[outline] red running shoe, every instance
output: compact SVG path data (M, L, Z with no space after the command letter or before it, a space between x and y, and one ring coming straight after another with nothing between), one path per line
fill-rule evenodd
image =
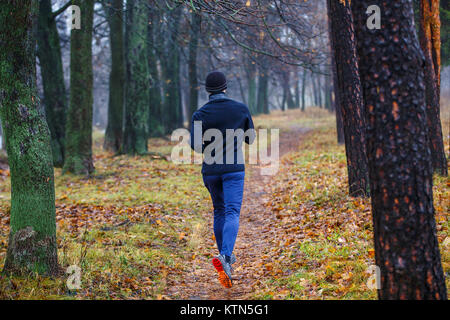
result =
M232 286L231 269L231 265L225 261L225 257L219 254L219 255L215 257L212 259L212 263L218 273L219 281L225 288L231 288Z

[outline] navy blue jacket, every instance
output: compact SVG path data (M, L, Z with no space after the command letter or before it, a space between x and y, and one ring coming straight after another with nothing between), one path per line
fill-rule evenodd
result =
M244 171L245 169L242 152L242 143L244 139L247 144L253 143L255 136L254 127L251 115L248 108L245 104L236 101L229 98L223 93L211 95L209 101L192 115L191 130L190 134L191 142L191 148L197 152L205 153L202 168L202 175L219 175L224 173L233 172ZM212 141L203 141L203 137L208 129L217 129L216 132L220 131L224 143L218 146L219 140L214 145L215 136L209 138ZM221 158L219 152L213 163L208 163L206 155L210 154L214 157L220 148L223 156L222 161L217 160ZM200 131L194 132L194 121L201 121L201 137L196 137ZM230 143L227 144L227 129L234 129L235 135L228 134ZM230 162L231 155L234 157ZM227 153L229 154L227 162Z

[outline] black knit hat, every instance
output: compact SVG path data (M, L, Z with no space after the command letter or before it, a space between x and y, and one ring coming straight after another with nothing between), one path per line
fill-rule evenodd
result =
M222 72L218 71L215 71L211 72L207 75L206 80L205 87L207 92L212 93L216 93L224 91L227 87L227 81L225 76Z

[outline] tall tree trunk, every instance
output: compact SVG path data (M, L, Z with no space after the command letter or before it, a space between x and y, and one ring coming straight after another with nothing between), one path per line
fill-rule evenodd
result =
M287 73L286 86L286 101L288 109L293 109L295 108L295 104L291 90L290 85L290 75L289 71L285 72Z
M263 69L259 71L258 80L257 104L258 112L267 114L269 113L268 98L268 79L267 70Z
M7 140L6 144L11 175L11 202L9 242L3 272L17 274L38 273L46 275L56 275L59 271L57 256L55 207L54 176L52 161L50 133L43 114L39 113L39 99L36 88L35 50L36 42L35 33L33 29L37 27L38 2L29 0L17 1L10 0L1 2L0 12L0 114Z
M439 0L420 0L420 18L419 35L421 47L425 57L425 64L424 69L425 79L425 92L428 130L428 136L431 152L433 169L441 175L448 176L447 161L444 148L440 115L440 30L439 7Z
M162 67L164 83L164 94L163 111L165 122L165 127L166 133L170 133L173 130L180 127L183 123L181 106L180 83L180 50L177 39L178 31L180 26L179 22L181 15L180 7L178 8L168 14L169 27L168 28L168 35L165 47L166 53L163 57Z
M281 107L281 110L285 111L287 108L286 109L286 104L288 104L289 88L289 72L286 70L282 70L280 77L281 79L281 84L283 92Z
M66 154L63 172L70 172L76 174L84 174L88 175L94 171L92 155L92 128L93 106L93 81L92 58L92 42L93 14L94 0L74 0L74 5L79 5L81 12L81 29L73 29L71 32L71 52L70 75L70 99L66 127Z
M323 107L322 100L322 92L321 79L321 75L320 73L316 75L317 85L317 91L318 105L321 109ZM320 67L319 70L320 72Z
M283 83L283 92L281 105L281 109L282 111L286 111L286 102L287 94L285 85Z
M201 23L201 15L196 12L192 12L191 17L191 25L190 36L189 49L188 66L189 88L189 102L188 123L190 124L193 113L197 110L198 106L198 98L199 88L197 70L197 62L198 42L200 33Z
M238 82L240 94L241 94L241 99L243 103L247 105L247 100L246 91L244 89L244 85L243 87L242 80L240 74L235 74L237 82Z
M112 0L111 6L108 9L108 18L110 29L111 66L111 70L109 80L109 95L108 118L107 126L105 134L104 148L114 152L119 152L122 145L123 133L124 94L125 72L124 47L123 22L123 0Z
M51 143L54 167L62 167L64 162L65 126L65 122L67 106L67 99L63 71L59 35L57 30L55 18L53 16L51 0L43 0L39 2L39 11L37 41L38 47L37 54L39 59L42 77L44 96L45 113L51 136Z
M311 81L313 94L314 102L314 106L318 106L317 86L316 84L315 75L315 74L312 70L311 73Z
M295 77L294 94L294 108L297 108L297 110L300 106L300 97L299 80L299 71L300 70L296 69L295 73Z
M158 57L156 48L157 44L154 38L158 37L160 27L159 24L159 16L154 8L150 8L150 20L148 24L148 32L147 36L148 48L148 64L149 72L151 77L150 81L149 112L149 136L160 136L164 135L164 125L162 119L162 108L161 85L160 76L158 70ZM150 4L154 0L148 0Z
M246 65L247 76L248 96L248 100L247 98L249 110L252 114L256 114L258 113L257 102L257 87L256 78L257 80L256 74L257 72L255 62L250 59L248 59Z
M367 147L374 232L375 259L381 273L381 287L378 291L379 299L446 299L447 295L436 233L432 191L433 181L430 149L427 140L427 131L423 66L424 62L414 27L412 0L385 1L381 0L361 0L352 3L352 8L356 33L360 73L365 103ZM381 29L368 30L366 8L371 5L378 5L382 11Z
M147 153L148 149L147 145L149 109L148 70L147 34L148 14L147 4L143 1L133 0L128 0L126 10L126 79L124 139L123 144L123 152L129 154L143 154Z
M339 105L342 117L346 152L349 189L349 194L355 196L363 196L368 194L368 171L365 136L365 130L364 109L361 85L359 74L352 14L349 0L327 0L328 9L328 13L330 21L330 41L333 48L334 57L340 101Z
M306 86L307 70L305 69L303 69L302 83L301 98L301 110L304 111L306 106L305 107L306 90Z

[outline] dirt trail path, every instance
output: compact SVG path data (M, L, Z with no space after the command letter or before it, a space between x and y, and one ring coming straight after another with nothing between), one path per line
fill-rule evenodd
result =
M233 285L232 289L226 289L221 286L217 278L217 274L211 263L211 255L217 254L216 244L212 238L212 215L207 217L208 224L206 229L207 233L194 235L202 241L198 254L190 260L188 269L180 283L169 284L166 295L171 298L180 299L248 299L258 285L264 272L262 268L272 260L271 235L277 232L277 230L266 228L270 221L276 219L272 213L263 204L269 200L270 194L270 182L273 177L260 175L260 169L256 166L247 166L246 175L252 178L246 180L243 203L240 219L240 227L234 251L238 261L234 264ZM309 130L305 128L293 127L289 130L280 130L280 158L287 153L296 150L303 136Z

